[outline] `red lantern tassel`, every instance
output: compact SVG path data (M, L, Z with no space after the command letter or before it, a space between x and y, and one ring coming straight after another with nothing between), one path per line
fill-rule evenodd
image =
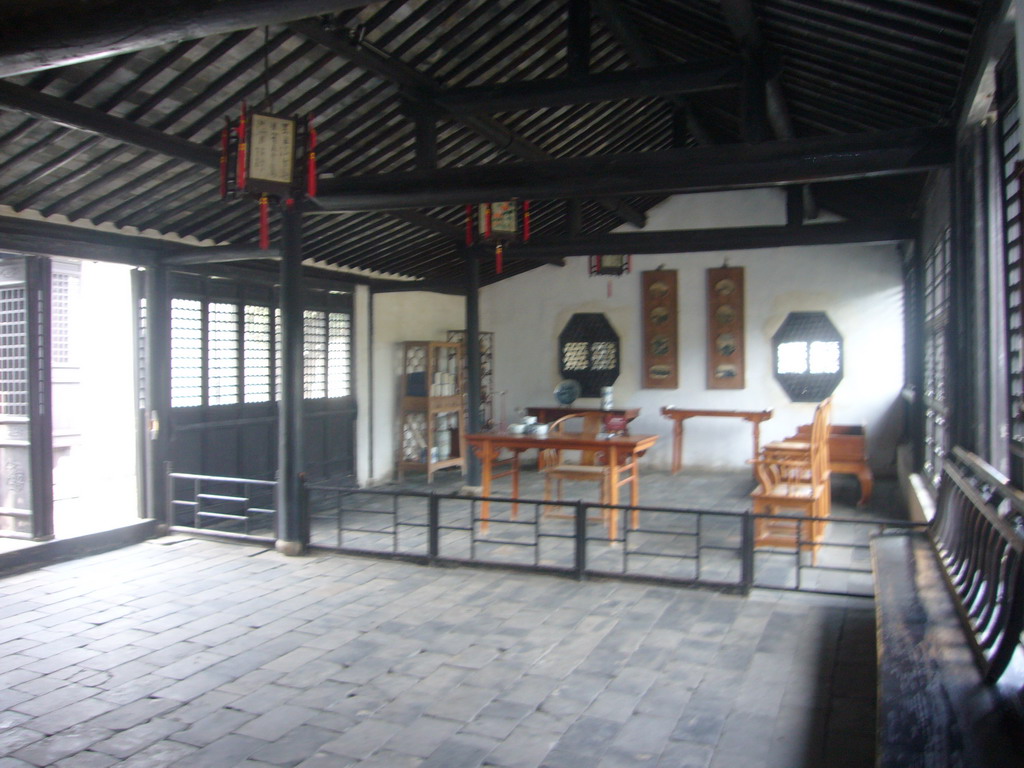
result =
M243 101L238 126L238 145L237 160L236 183L239 190L244 191L247 185L246 164L247 164L246 105Z
M225 126L222 130L220 164L220 195L221 199L227 198L228 176L228 162L229 140L229 123L225 117Z
M484 235L488 240L492 234L492 213L491 204L487 203L485 207L485 218Z
M530 209L530 200L523 200L523 243L530 241L531 230Z
M502 274L503 270L503 247L501 243L498 243L496 247L495 253L496 259L495 265L497 274Z
M259 249L268 250L270 245L269 228L269 201L268 196L264 194L260 197L259 204Z
M465 241L467 246L471 246L473 243L473 206L468 204L465 207Z
M316 147L317 143L317 133L313 125L313 118L311 114L308 119L308 135L309 149L307 171L307 196L316 198L317 190Z

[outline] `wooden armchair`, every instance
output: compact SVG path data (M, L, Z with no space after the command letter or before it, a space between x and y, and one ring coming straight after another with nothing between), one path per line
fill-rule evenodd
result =
M815 564L831 506L830 476L828 435L831 402L828 398L817 406L811 432L811 438L803 451L799 446L767 447L755 464L759 486L751 493L753 513L759 516L755 518L755 546L811 549ZM789 519L771 520L769 515L799 516L806 519Z
M816 436L827 443L831 427L832 397L827 397L817 405L809 434L805 435L798 434L781 441L767 443L762 450L764 460L772 462L782 462L788 464L791 470L800 473L798 478L806 481L810 476L811 446Z
M600 483L599 501L604 504L608 495L608 486L610 475L602 453L598 451L587 451L569 450L553 447L541 451L538 464L545 477L544 500L552 500L552 483L556 484L556 500L562 500L562 484L563 480L578 481L591 481ZM601 430L604 414L600 412L581 412L562 417L548 424L548 436L556 436L571 433L595 437Z

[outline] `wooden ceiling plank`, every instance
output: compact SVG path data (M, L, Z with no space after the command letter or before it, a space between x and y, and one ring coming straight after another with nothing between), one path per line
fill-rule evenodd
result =
M308 22L288 25L297 32L380 75L392 80L423 98L422 94L435 92L438 88L436 82L401 62L390 58L383 54L353 45L350 41ZM524 141L498 122L488 118L456 116L459 120L478 133L511 153L528 159L549 156L541 149ZM630 217L627 221L642 228L647 219L642 212L629 209Z
M3 19L9 26L0 37L0 78L78 63L158 46L311 17L365 5L365 0L221 0L213 4L199 0L163 0L159 2L134 4L131 12L111 13L109 3L102 0L83 0L68 3L58 11L50 3L34 8L32 3L26 3L20 13Z
M446 89L433 97L432 101L454 114L485 114L504 111L547 108L560 106L626 99L637 99L738 87L741 83L741 65L733 59L647 68L593 75L583 78L549 79L458 89Z

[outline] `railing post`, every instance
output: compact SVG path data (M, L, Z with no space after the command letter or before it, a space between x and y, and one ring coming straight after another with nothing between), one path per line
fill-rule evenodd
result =
M164 477L163 481L164 501L164 518L166 526L170 527L176 524L173 503L174 483L170 476L173 470L172 462L164 461Z
M440 511L440 500L436 493L431 492L428 501L428 559L432 564L439 555L439 533Z
M298 482L299 486L298 492L298 496L300 515L300 536L304 546L310 544L311 528L310 490L307 483L307 478L305 472L299 474ZM279 510L275 508L275 515L280 514ZM279 530L276 525L277 521L275 519L275 531Z
M587 554L586 519L587 505L581 500L577 500L575 507L574 525L575 531L575 572L576 578L581 580L585 577L587 564Z
M748 594L754 583L754 515L751 510L747 510L742 516L741 533L741 584L744 594Z

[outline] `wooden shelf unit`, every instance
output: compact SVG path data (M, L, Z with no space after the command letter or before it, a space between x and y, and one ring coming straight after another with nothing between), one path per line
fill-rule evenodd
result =
M425 471L429 483L437 470L456 467L464 473L465 441L465 406L462 346L459 342L407 341L402 344L401 378L399 384L399 425L396 467L398 479L403 480L406 471Z

